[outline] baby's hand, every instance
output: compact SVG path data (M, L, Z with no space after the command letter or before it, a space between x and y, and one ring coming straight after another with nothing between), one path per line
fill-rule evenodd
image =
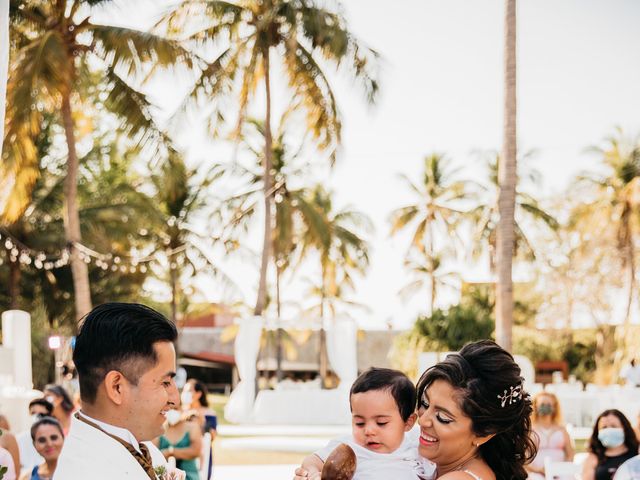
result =
M295 470L295 475L294 480L320 480L321 478L321 472L316 472L311 474L305 469L301 467L300 467Z

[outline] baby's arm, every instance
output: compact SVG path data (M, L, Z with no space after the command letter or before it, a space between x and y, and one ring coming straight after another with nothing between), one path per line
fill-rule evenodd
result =
M315 454L311 454L304 459L301 466L295 470L295 475L294 480L320 480L321 476L321 473L324 463L320 457Z

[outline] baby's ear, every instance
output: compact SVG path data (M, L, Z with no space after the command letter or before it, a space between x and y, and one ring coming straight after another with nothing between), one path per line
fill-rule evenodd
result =
M405 432L406 432L412 429L417 419L417 415L416 413L412 413L408 418L406 422L405 423Z

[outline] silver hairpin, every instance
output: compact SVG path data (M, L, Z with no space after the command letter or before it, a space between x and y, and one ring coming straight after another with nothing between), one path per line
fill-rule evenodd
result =
M506 404L510 405L518 401L522 398L522 385L520 384L515 386L510 386L508 391L505 389L502 395L497 395L497 397L501 403L501 407L504 408Z

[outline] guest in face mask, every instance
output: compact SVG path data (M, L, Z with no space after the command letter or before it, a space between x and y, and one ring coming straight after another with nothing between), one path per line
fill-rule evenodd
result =
M75 407L67 391L61 385L47 385L44 391L46 400L50 402L53 406L53 417L57 419L62 426L65 435L67 437L71 423L71 418Z
M533 438L538 447L538 451L533 461L525 467L529 472L529 480L544 480L545 476L544 468L546 459L553 461L573 461L574 449L573 443L562 421L562 417L558 400L554 394L549 392L540 392L533 398L532 429L534 433Z
M627 460L638 454L638 441L630 423L623 413L615 409L610 409L600 414L596 421L592 435L589 442L590 453L584 463L582 475L582 480L611 480L619 466Z
M167 412L166 417L165 433L153 441L156 446L157 446L167 459L174 457L176 461L176 467L186 473L186 480L199 480L198 466L195 460L199 458L202 448L202 434L200 428L197 423L186 420L180 407L176 406L175 408Z
M21 470L26 470L30 472L34 466L42 464L45 460L37 451L34 445L30 427L28 430L18 433L16 437L20 454ZM39 398L32 400L29 404L29 412L31 419L31 426L39 420L44 417L51 417L54 408L52 404L44 398Z

